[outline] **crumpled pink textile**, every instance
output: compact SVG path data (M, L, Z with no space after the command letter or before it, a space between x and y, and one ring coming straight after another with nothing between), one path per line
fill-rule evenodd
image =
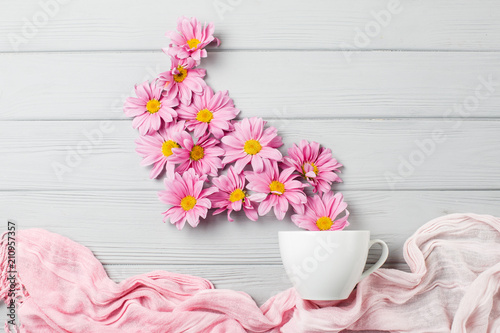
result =
M223 332L336 332L345 329L358 330L369 329L396 332L500 332L500 219L491 216L454 214L435 219L420 228L405 244L404 255L412 273L382 268L362 281L347 300L330 302L314 302L301 300L292 288L271 298L259 308L249 296L242 292L214 289L210 282L202 278L159 271L132 277L118 284L109 279L102 265L87 248L59 235L39 229L20 230L17 234L17 268L24 291L18 311L21 332ZM5 269L5 243L2 247L2 283L0 295L6 300Z

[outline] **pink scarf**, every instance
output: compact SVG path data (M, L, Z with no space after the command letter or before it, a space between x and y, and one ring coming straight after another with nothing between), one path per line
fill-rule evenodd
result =
M362 281L347 300L331 302L314 302L301 300L292 288L269 299L260 309L249 296L241 292L215 289L210 282L202 278L159 271L132 277L118 284L109 279L103 267L89 249L62 236L39 229L17 231L18 306L17 314L20 320L19 332L148 332L337 332L343 329L361 330L366 329L400 332L500 332L500 219L490 216L453 214L433 220L419 229L405 244L404 255L412 273L391 269L381 269ZM8 301L6 246L4 237L1 245L2 273L0 296Z

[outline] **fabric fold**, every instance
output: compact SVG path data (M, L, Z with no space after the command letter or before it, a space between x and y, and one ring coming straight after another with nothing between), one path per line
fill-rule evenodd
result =
M404 244L404 257L411 272L381 268L359 283L348 299L340 301L316 302L302 300L292 288L273 296L259 308L250 296L242 292L215 289L211 282L199 277L160 271L138 275L116 283L108 277L102 265L89 249L63 236L40 229L19 230L16 234L17 294L17 314L20 319L19 332L275 332L338 332L344 329L357 330L376 330L396 332L500 332L500 219L488 215L454 214L434 219L423 226ZM7 240L2 236L0 269L1 273L0 298L9 303L7 275Z

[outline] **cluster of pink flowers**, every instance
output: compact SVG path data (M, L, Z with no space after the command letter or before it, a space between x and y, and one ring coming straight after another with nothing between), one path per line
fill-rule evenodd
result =
M254 221L273 210L277 219L282 220L291 207L294 213L290 218L297 226L310 230L340 230L347 226L349 213L341 193L334 194L331 189L332 182L342 182L337 173L342 165L333 157L330 149L322 147L317 143L304 140L288 149L288 156L283 156L279 149L284 144L275 127L267 126L262 118L250 118L236 119L240 111L235 106L227 91L214 92L204 81L206 70L198 67L202 58L207 56L206 46L213 42L219 44L219 40L213 36L214 28L212 23L203 25L194 18L181 17L178 21L177 31L166 33L173 43L164 50L171 58L171 69L160 74L153 82L145 82L135 87L136 97L129 97L124 104L124 113L133 119L132 125L141 135L136 142L136 150L143 158L142 165L152 166L150 178L164 177L165 189L159 193L160 200L171 206L163 216L182 230L186 222L195 228L212 208L214 215L227 211L227 220L232 221L231 212L242 210L250 220ZM308 196L304 190L311 187L312 195Z

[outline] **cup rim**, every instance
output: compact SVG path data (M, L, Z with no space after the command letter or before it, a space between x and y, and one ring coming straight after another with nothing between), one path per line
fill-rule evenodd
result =
M300 230L288 230L284 231L278 231L278 234L284 234L299 233L316 234L335 233L370 233L370 230L324 230L320 231Z

